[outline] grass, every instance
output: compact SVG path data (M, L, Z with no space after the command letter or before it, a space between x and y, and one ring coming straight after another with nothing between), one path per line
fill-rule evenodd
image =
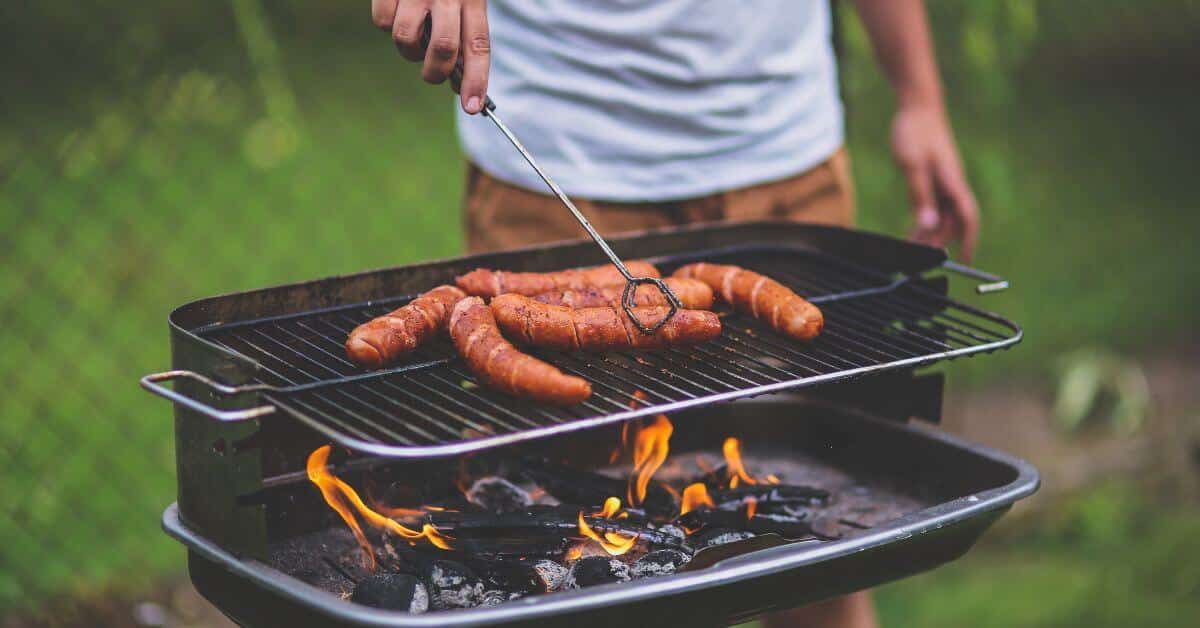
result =
M0 613L55 597L141 587L181 568L182 551L158 531L158 516L174 494L172 438L168 406L137 389L136 377L169 366L165 317L172 307L202 296L451 255L462 249L458 225L463 163L454 140L451 97L444 89L422 86L382 39L362 36L363 23L334 23L323 31L281 28L282 71L299 114L292 120L267 120L255 70L248 65L231 18L217 13L201 28L212 33L117 78L64 67L45 70L57 80L8 90L0 133L0 376L0 452L10 464L0 479ZM1198 305L1196 252L1181 235L1200 231L1191 185L1194 83L1166 85L1136 77L1113 77L1106 88L1039 73L1035 67L1012 97L997 103L951 84L963 152L986 215L979 266L1012 278L1015 290L983 302L1023 323L1030 332L1026 346L1006 354L953 367L958 380L980 384L1015 373L1041 375L1059 351L1093 343L1123 350L1168 344L1186 335ZM1110 581L1093 561L1108 561L1064 540L1061 552L992 555L983 573L947 570L884 590L880 600L886 617L948 625L986 610L989 588L1032 600L1054 585L1068 588L1062 605L1104 595L1095 608L1118 618ZM851 146L865 227L901 234L906 216L904 187L881 144L887 125L886 92L878 75L857 58L851 62ZM1154 614L1174 612L1176 598L1149 597ZM1031 615L1031 621L1053 622L1067 615ZM1109 566L1131 558L1117 551Z

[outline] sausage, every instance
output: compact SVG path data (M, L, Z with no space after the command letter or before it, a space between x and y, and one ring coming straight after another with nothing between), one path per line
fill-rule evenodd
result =
M552 291L577 290L600 286L623 285L626 280L616 267L610 264L601 266L544 273L508 272L480 268L458 277L456 284L469 295L489 298L508 293L514 293L530 296ZM651 264L641 261L626 262L626 267L634 277L661 277L659 271Z
M608 286L587 288L580 290L558 290L539 294L532 297L538 302L575 308L601 307L611 305L620 305L625 285ZM706 310L712 307L714 299L713 290L706 284L696 279L669 278L664 281L680 300L684 308ZM643 284L637 287L634 297L634 305L640 307L669 305L666 296L655 285Z
M824 319L821 310L782 284L764 275L735 266L705 263L695 263L681 267L673 273L674 277L699 279L707 284L725 300L738 309L749 313L772 326L775 330L797 339L807 341L816 337L823 328Z
M407 304L387 314L360 325L351 331L345 345L347 357L355 363L368 368L379 368L412 351L439 331L445 329L450 311L457 302L466 297L464 292L453 286L441 285L420 295Z
M543 403L558 405L573 405L586 400L591 394L591 385L582 378L565 374L554 366L518 350L501 335L491 310L479 297L468 297L458 302L451 313L449 326L451 338L470 371L491 387L512 395Z
M721 323L716 314L707 311L681 309L664 325L653 334L644 335L618 306L576 309L541 303L522 295L506 294L492 299L491 307L500 328L508 338L530 345L561 350L605 351L628 348L651 349L697 344L716 338L721 332ZM667 306L634 308L634 313L643 324L650 326L658 322L670 312Z

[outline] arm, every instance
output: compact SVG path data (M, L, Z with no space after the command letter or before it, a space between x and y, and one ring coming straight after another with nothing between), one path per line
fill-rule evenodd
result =
M916 226L912 235L916 240L940 247L954 240L961 243L961 256L969 261L975 250L979 227L978 205L966 180L947 116L923 0L856 0L857 9L873 44L878 59L896 94L897 109L892 128L892 146L896 159L907 179Z
M487 89L487 82L490 62L490 41L485 0L372 0L372 21L380 28L390 32L401 54L410 61L423 62L422 76L426 82L437 84L446 81L461 56L463 64L463 78L460 96L462 108L470 115L480 112ZM427 17L431 25L428 50L422 44L422 36Z

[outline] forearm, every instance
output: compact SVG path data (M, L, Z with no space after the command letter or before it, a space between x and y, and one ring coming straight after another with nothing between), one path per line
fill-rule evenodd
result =
M932 38L925 11L924 0L855 0L858 12L872 42L877 58L894 90L900 107L913 106L934 107L940 109L944 107L941 82L933 50Z

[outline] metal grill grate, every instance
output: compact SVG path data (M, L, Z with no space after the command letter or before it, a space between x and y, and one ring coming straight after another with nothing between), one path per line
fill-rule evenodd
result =
M720 309L724 330L720 339L701 346L650 353L573 354L536 352L542 358L593 383L593 396L581 405L565 408L542 406L518 400L480 386L445 339L428 344L395 368L368 373L344 358L343 342L351 329L404 303L409 297L195 329L196 333L260 364L259 382L276 388L262 397L343 445L365 452L395 456L448 455L707 403L738 398L1002 348L1020 341L1020 328L1001 317L957 303L905 277L892 277L808 250L760 247L654 260L665 273L694 259L737 264L774 277L821 306L826 318L824 332L807 345L784 337L750 317Z

